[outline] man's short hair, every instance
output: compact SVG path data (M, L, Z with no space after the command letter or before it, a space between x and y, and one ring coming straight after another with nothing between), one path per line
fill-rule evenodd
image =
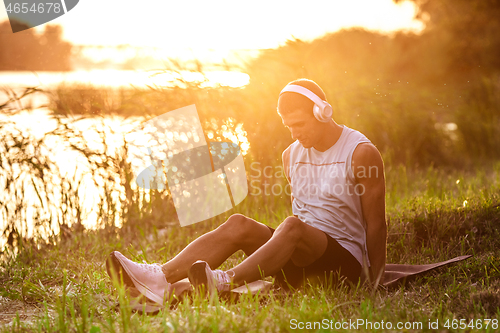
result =
M301 109L301 110L313 112L313 108L314 104L310 99L304 96L297 93L286 93L280 96L280 100L278 112L281 114L288 113L297 109ZM288 85L292 84L300 86L306 88L318 96L321 100L327 101L325 94L319 85L313 81L308 79L302 78L289 82Z

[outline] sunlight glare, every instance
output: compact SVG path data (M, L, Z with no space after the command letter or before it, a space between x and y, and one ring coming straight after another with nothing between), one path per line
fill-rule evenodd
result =
M88 0L81 3L74 11L57 19L54 23L63 25L64 31L64 38L72 43L79 45L125 46L152 47L164 56L182 59L220 60L227 57L231 50L241 50L274 48L293 38L309 40L346 28L357 27L388 33L398 30L412 31L418 33L425 27L425 23L414 19L418 8L413 1L404 1L397 4L392 0L333 0L329 1L313 0L306 2L294 0L284 1L280 0L272 1L256 0L250 5L228 0L198 1L183 2L149 0L146 5L137 6L137 2L122 0L110 0L104 1ZM116 12L116 8L120 8L119 15L108 15ZM92 25L87 21L92 16Z

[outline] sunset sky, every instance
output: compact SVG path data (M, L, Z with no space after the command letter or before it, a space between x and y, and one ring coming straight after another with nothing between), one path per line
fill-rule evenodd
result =
M74 9L49 23L62 25L64 29L64 38L75 44L110 46L124 44L159 48L170 54L178 53L187 50L194 52L212 49L222 55L230 50L245 49L273 48L294 37L309 40L340 29L358 26L373 30L388 32L396 30L420 31L425 24L413 19L416 9L412 2L395 3L391 0L374 0L288 1L271 1L267 0L241 1L227 0L191 1L143 0L139 1L121 0L81 0ZM7 19L5 7L0 6L0 21Z

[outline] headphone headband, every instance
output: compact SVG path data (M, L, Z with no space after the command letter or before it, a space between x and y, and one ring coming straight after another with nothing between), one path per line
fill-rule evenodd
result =
M319 121L323 122L327 122L331 119L332 115L332 109L331 105L327 102L323 100L314 93L308 89L304 87L298 85L292 84L288 84L290 85L286 85L280 93L280 97L284 93L288 92L292 92L297 93L306 97L312 101L315 105L313 108L313 114Z

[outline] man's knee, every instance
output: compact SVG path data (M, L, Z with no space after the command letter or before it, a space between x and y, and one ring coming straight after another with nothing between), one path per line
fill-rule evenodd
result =
M218 229L225 233L232 238L238 238L238 236L248 234L250 231L253 221L245 216L241 214L232 214Z
M276 230L277 234L287 237L291 241L298 241L302 235L303 231L304 223L299 219L293 216L289 216L279 226Z
M271 230L266 226L252 219L240 214L234 214L223 224L218 229L227 240L227 241L231 242L237 247L243 250L248 256L270 239L272 235Z

